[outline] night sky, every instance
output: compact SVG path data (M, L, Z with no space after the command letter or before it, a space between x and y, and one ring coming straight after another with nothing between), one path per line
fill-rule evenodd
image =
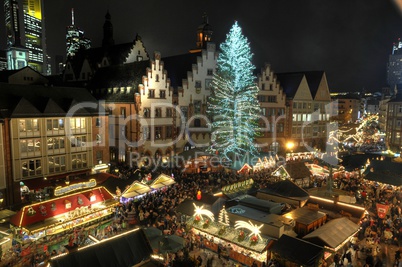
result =
M250 43L255 66L259 69L266 63L270 63L275 73L284 72L318 70L325 70L331 91L359 91L363 88L369 91L380 91L386 84L386 64L394 42L402 35L402 16L393 0L303 0L217 1L208 0L193 2L175 0L165 1L149 0L145 1L123 0L46 0L45 7L46 30L48 53L54 59L55 55L65 55L65 27L71 24L71 7L75 12L75 24L85 31L85 36L91 39L93 48L101 46L104 17L108 8L112 17L115 43L123 43L133 41L137 33L142 37L148 53L152 56L154 51L161 51L162 57L185 53L195 46L195 31L202 22L202 16L205 11L208 15L210 24L214 29L213 40L218 44L222 42L236 19ZM1 48L5 46L4 17L0 17L1 37ZM194 8L196 2L199 6Z

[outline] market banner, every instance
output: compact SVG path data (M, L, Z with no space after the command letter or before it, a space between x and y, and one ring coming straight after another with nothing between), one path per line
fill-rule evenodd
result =
M383 219L385 218L389 208L389 205L382 204L380 203L376 203L377 211L377 215L378 213L379 218Z

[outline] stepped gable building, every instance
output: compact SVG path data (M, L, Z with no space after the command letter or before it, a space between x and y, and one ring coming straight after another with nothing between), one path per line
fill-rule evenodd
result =
M324 149L327 135L327 129L326 124L329 122L332 111L329 104L331 99L327 82L326 76L324 71L309 71L307 72L302 72L282 73L276 74L281 86L287 97L287 114L289 123L286 130L288 134L288 139L295 144L295 150L305 150L307 146L313 148Z
M113 132L115 142L111 147L111 161L132 162L132 152L137 152L136 156L158 159L171 155L173 151L178 151L208 142L210 137L206 127L206 102L209 95L209 88L216 65L217 54L215 48L215 44L209 42L205 45L206 49L196 52L162 58L161 52L155 51L152 59L144 58L138 58L134 62L105 66L98 69L88 86L89 90L97 99L106 101L106 106L114 119L110 123L115 125ZM125 119L137 115L142 119L137 120ZM125 129L121 131L117 129Z
M272 152L276 153L284 150L286 143L286 132L285 130L287 125L286 116L286 96L277 78L269 64L266 64L257 75L257 84L260 89L258 97L262 113L262 117L259 122L259 126L263 129L260 133L261 135L256 139L264 152L272 151Z
M96 99L84 88L62 87L49 87L41 85L27 85L0 83L0 104L2 108L0 112L0 189L6 197L5 201L6 205L12 205L28 199L28 192L20 192L20 184L29 184L37 181L42 181L46 176L48 181L77 177L91 173L93 168L100 161L108 162L109 157L108 128L108 117L97 104ZM80 105L80 103L93 103L90 107Z

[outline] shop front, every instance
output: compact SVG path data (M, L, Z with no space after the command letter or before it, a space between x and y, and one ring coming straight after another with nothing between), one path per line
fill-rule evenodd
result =
M215 252L219 253L222 257L226 257L248 266L255 264L260 267L269 260L267 251L274 238L263 235L261 229L264 225L260 223L254 223L249 220L237 220L235 221L230 219L229 212L223 207L219 213L217 221L211 211L206 209L202 206L198 206L194 204L194 215L187 220L187 224L195 235L199 238L203 246Z

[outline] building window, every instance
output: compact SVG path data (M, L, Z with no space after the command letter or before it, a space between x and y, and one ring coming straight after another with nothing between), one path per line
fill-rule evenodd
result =
M120 110L120 114L124 117L122 118L126 118L126 108L125 107L121 107Z
M70 128L73 129L85 129L86 125L85 120L85 118L70 118Z
M172 126L166 126L165 129L166 130L165 132L165 136L166 140L168 138L172 138Z
M95 126L97 127L101 127L102 126L101 119L102 118L96 118Z
M208 76L212 76L213 74L213 69L207 69L207 74Z
M39 131L39 128L38 119L20 119L19 122L19 131L22 132L30 132Z
M22 161L22 166L21 164L22 172L22 176L25 177L40 175L42 174L41 167L42 169L41 160L39 159L29 159L31 160Z
M164 99L165 97L166 99L166 91L164 90L160 90L160 98Z
M102 136L100 134L96 134L96 142L97 144L101 144L102 142Z
M65 156L54 156L48 158L48 167L49 173L53 173L63 171L66 171Z
M49 154L52 153L52 154L65 152L64 151L60 151L60 149L65 149L65 137L49 137L47 140L47 149Z
M64 130L64 119L60 118L61 119L47 119L46 122L46 127L47 131L55 131Z
M84 152L83 154L72 154L71 156L72 160L71 161L71 165L73 170L75 169L79 169L86 168L87 166L87 156Z
M148 126L144 126L143 129L143 138L144 140L148 140L152 139L150 137L150 128Z
M75 148L84 147L86 146L86 137L85 135L81 135L79 136L72 136L70 139L70 143L72 148L75 147Z
M196 82L195 80L195 88L201 88L201 81L197 80Z
M265 85L264 82L261 86L261 90L265 90Z
M148 97L151 98L155 98L155 90L153 89L149 89L149 93Z
M144 108L144 117L146 118L150 118L150 114L151 116L150 112L151 114L150 109L151 108Z
M34 152L33 155L40 155L41 149L41 144L40 139L22 139L24 140L20 140L20 152L23 153ZM31 153L30 155L32 155Z
M276 103L276 96L268 96L268 102L272 103Z
M173 109L171 108L166 108L166 117L170 118L173 117Z
M161 139L162 135L162 127L158 126L157 126L153 129L155 129L155 140L160 139Z
M156 74L155 78L155 82L159 82L159 74Z
M201 127L201 121L198 117L197 119L194 119L194 127Z
M155 108L155 118L160 118L162 115L162 109L160 108Z

